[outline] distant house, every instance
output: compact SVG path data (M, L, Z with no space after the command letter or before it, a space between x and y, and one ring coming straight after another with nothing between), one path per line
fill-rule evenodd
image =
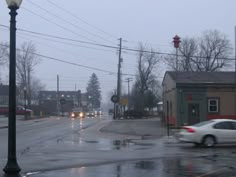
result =
M1 85L0 83L0 106L4 106L8 105L9 99L8 101L9 97L9 86L7 85ZM19 92L17 88L16 89L16 104L20 104L18 103L22 101L23 100L20 100L19 96Z
M157 111L158 115L162 117L163 115L162 116L163 112L163 102L161 101L157 103Z
M169 123L177 126L186 124L190 125L202 121L217 118L223 118L236 119L236 78L234 72L176 72L166 71L162 84L163 88L163 107L164 119L166 123L169 122Z
M39 96L39 104L41 111L42 111L46 114L56 114L58 111L63 112L71 112L74 107L77 107L81 105L81 91L79 90L77 91L58 91L60 92L54 91L40 91ZM60 100L63 99L64 101L64 103L60 104Z
M7 85L0 85L0 105L8 105L8 100L9 90L9 86Z

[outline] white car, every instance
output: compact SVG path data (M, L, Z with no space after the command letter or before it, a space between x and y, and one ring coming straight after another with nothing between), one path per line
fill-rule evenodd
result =
M236 120L226 119L215 119L207 121L201 122L191 126L184 126L180 132L177 136L178 139L182 142L194 143L196 145L203 145L207 147L212 147L216 144L219 144L236 143Z

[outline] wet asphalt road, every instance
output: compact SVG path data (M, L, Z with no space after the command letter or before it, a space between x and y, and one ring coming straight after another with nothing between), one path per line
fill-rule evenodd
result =
M197 148L190 145L184 145L180 144L176 146L172 144L167 146L167 148L171 148L186 152L186 153L190 152L192 153L201 152L205 155L198 155L194 157L188 157L188 155L171 155L167 157L163 157L151 159L145 159L133 161L125 161L119 162L100 165L96 165L80 166L72 168L68 168L60 170L44 171L40 171L26 174L25 176L40 177L65 177L63 176L72 177L101 177L105 176L110 177L164 177L232 177L236 176L235 150L235 146L219 146L213 149ZM122 143L119 145L115 145L117 149L122 149ZM144 146L151 146L149 143ZM136 146L135 144L130 146Z
M231 177L236 176L236 170L230 167L225 166L221 166L220 163L216 162L213 163L210 159L194 158L195 159L187 158L161 158L163 159L135 161L111 164L95 166L73 168L62 170L43 172L37 172L33 174L29 174L26 176L39 177L76 177L105 177L103 176L112 177Z
M137 136L113 135L99 134L97 125L109 119L108 117L102 117L95 119L72 120L67 118L54 118L26 121L17 121L17 152L19 165L22 167L22 176L43 177L78 177L100 177L104 176L111 177L150 177L154 176L167 177L227 177L236 176L235 168L236 166L236 146L218 146L214 148L197 148L189 144L182 144L174 142L167 143L162 139L149 139L145 140ZM1 167L5 166L6 158L6 145L0 144L1 152L0 150ZM6 138L6 129L0 129L0 139L3 143ZM90 132L85 130L91 129Z

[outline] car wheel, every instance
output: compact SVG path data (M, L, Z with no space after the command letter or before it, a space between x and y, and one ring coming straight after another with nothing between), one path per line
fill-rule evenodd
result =
M213 147L216 143L215 138L212 136L207 136L205 137L204 137L203 141L203 145L206 147Z

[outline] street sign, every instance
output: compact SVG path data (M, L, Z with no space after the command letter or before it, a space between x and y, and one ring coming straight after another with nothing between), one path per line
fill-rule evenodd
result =
M119 101L119 99L117 95L113 95L111 98L111 101L114 103L118 103Z
M120 102L122 105L127 106L128 104L128 99L126 98L122 98Z

